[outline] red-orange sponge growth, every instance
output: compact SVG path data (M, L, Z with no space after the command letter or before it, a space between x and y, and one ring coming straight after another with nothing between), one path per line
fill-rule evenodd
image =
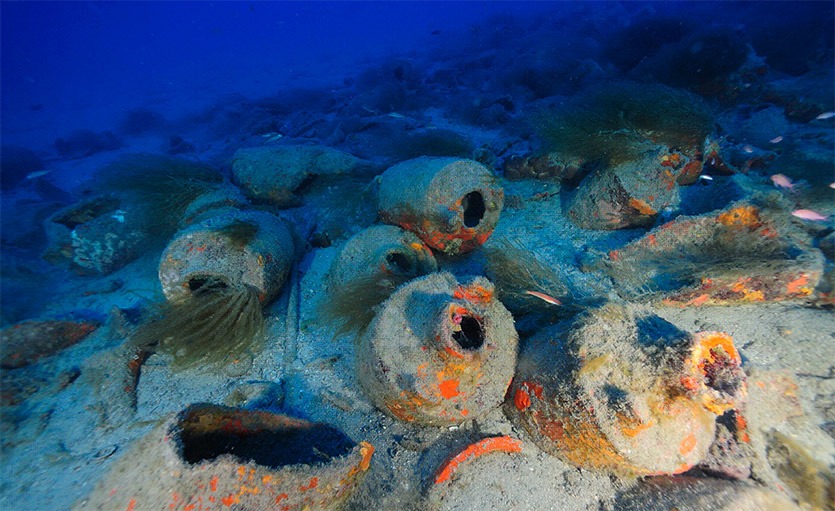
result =
M462 464L468 463L474 459L483 455L494 452L517 453L522 451L522 442L509 436L489 437L468 446L460 452L449 459L440 466L435 475L435 484L439 484L448 481L452 477Z
M700 332L693 335L692 345L689 356L685 359L684 374L680 380L690 395L699 399L704 407L718 416L731 409L741 407L746 393L746 379L741 367L741 359L730 335L720 332Z

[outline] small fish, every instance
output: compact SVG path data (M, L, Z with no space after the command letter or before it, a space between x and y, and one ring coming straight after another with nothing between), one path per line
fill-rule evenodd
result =
M745 145L741 147L744 153L750 154L754 152L754 150L752 146L748 144Z
M699 177L700 180L712 181L715 179L711 176L702 174Z
M835 117L835 111L829 111L821 113L814 119L820 120L824 120L829 119Z
M525 294L531 295L544 301L547 303L554 305L562 305L561 301L551 296L540 292L534 291L525 291Z
M27 174L26 179L30 179L28 180L34 179L48 174L52 171L50 170L40 170L42 171L37 171L31 172Z
M818 221L826 220L828 217L820 214L812 210L804 209L797 209L799 210L792 211L792 215L805 220Z
M770 143L775 144L779 143L783 141L783 137L781 136L777 136L769 141Z
M396 112L392 112L386 115L390 116L388 117L397 118L405 118L403 115Z
M830 188L835 189L835 182L831 183L829 185Z
M795 184L793 183L791 179L783 174L775 174L770 177L771 181L773 182L776 187L788 189L794 191Z
M265 133L261 135L263 138L267 139L267 142L274 142L278 140L284 136L280 133L274 132L268 132L270 133Z

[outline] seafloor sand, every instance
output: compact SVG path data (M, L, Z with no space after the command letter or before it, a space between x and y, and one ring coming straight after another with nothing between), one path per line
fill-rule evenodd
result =
M363 396L355 376L352 337L336 338L318 315L319 304L331 295L324 278L337 250L333 247L311 251L294 269L281 298L267 309L269 332L267 347L251 359L251 367L237 368L233 374L196 368L173 374L163 356L153 354L142 368L134 416L126 409L125 392L100 375L116 373L127 358L117 350L122 338L118 316L82 343L39 365L38 375L59 374L73 367L81 367L81 377L64 391L52 394L47 385L27 402L26 417L13 433L5 457L4 509L65 509L89 492L99 477L160 419L194 402L228 403L231 395L265 381L272 385L274 403L312 419L334 424L355 440L371 441L376 450L368 476L347 507L351 509L409 509L430 507L444 509L594 509L611 505L616 494L634 482L573 468L525 441L521 454L484 456L461 468L453 484L433 489L432 474L447 456L482 436L506 434L525 439L525 433L512 425L499 409L483 420L463 422L459 428L423 428L400 423L375 410ZM660 307L655 312L684 331L719 330L732 334L748 368L785 369L795 374L803 404L813 422L834 421L832 363L835 358L835 323L831 312L796 303L676 309ZM525 207L505 210L491 244L511 235L533 249L532 255L570 272L572 252L587 239L560 216L557 198L531 202L531 196L543 189L539 183L511 183L506 191L523 196ZM126 281L120 292L89 296L75 302L73 307L105 310L134 303L137 294L149 299L158 294L153 277L158 260L151 253L108 278ZM584 277L575 270L573 285L582 286ZM818 453L831 452L831 445L820 445ZM69 305L57 300L56 311ZM109 349L114 351L114 357L100 356Z

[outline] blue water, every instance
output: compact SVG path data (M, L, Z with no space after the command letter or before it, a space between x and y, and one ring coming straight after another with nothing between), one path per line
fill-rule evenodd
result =
M372 192L386 168L422 155L477 159L504 189L504 211L488 249L449 255L434 247L441 268L459 275L490 274L490 251L520 246L554 276L536 289L505 289L521 337L615 296L636 301L696 285L716 267L761 263L760 254L723 248L720 254L682 243L681 253L652 254L620 274L608 267L607 256L681 216L714 215L738 200L755 204L780 235L779 262L817 260L815 289L794 304L829 311L835 302L835 196L835 2L738 2L48 2L0 1L0 239L0 328L28 321L92 321L102 326L95 335L70 347L49 345L22 368L4 360L2 372L3 466L0 507L27 509L65 508L86 494L67 476L58 483L65 496L43 493L38 471L75 469L93 481L102 475L97 449L68 448L76 458L61 458L68 440L54 435L66 424L90 425L58 412L70 392L89 392L85 363L98 353L115 348L164 301L157 272L161 252L183 224L148 213L168 206L159 196L109 207L101 217L115 225L145 215L167 225L136 224L143 239L115 261L80 261L75 236L86 235L89 243L106 243L107 229L82 231L88 217L66 219L68 211L100 199L125 198L116 183L133 177L121 158L138 153L200 164L233 191L249 194L249 208L273 212L292 224L297 243L295 276L316 279L312 296L327 293L318 264L359 230L379 222ZM305 176L280 204L253 197L232 171L237 150L268 146L329 146L364 160L351 176ZM649 146L698 165L702 176L667 184L661 172L620 177L626 190L617 200L653 210L645 219L626 218L618 228L598 224L608 207L577 213L576 201L599 178ZM270 407L340 424L355 441L362 440L325 405L298 397L293 388L315 387L302 376L288 374L286 403ZM280 317L293 299L289 283L266 308L267 316ZM565 305L557 313L523 292L539 290ZM39 461L27 469L25 449L43 437ZM108 434L138 435L127 422L108 425ZM139 403L142 426L163 415ZM383 491L381 481L372 477L363 499ZM565 166L548 167L540 157L550 154ZM824 421L831 436L835 422L830 408ZM667 203L657 196L673 189L676 197ZM482 204L472 220L476 226L485 210ZM380 445L377 456L393 455Z
M413 54L431 42L431 32L459 33L470 25L494 13L526 14L547 9L544 4L513 5L497 3L440 3L429 5L418 2L198 2L6 2L3 6L3 137L10 142L29 139L23 132L53 120L61 123L53 133L82 126L100 130L112 125L124 109L151 104L177 116L189 107L205 106L221 95L236 92L253 98L272 94L283 88L311 85L326 87L338 84L375 60L395 54ZM38 105L43 108L33 115L31 108Z
M43 138L78 128L102 129L111 128L125 109L152 104L171 116L211 102L220 95L235 92L251 97L267 96L285 88L312 84L325 87L338 84L375 60L398 55L426 59L431 50L457 52L475 42L476 50L525 55L535 70L548 71L548 57L535 55L554 47L567 48L575 59L593 55L608 32L628 23L629 17L642 12L678 16L692 26L727 26L739 32L746 41L757 40L785 69L803 68L810 55L821 61L817 51L832 50L831 5L827 2L772 2L761 4L724 2L720 4L685 2L673 4L604 3L596 7L572 3L522 2L119 2L4 2L2 26L2 136L7 143L26 142L34 147L49 145ZM527 40L530 26L534 26L540 44ZM502 34L503 26L511 22L516 26ZM677 32L681 28L673 26L658 30ZM498 76L509 70L494 69Z

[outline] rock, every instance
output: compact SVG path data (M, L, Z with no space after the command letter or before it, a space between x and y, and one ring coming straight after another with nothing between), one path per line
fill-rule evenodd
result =
M835 261L835 232L831 232L825 236L820 240L818 244L818 248L822 251L827 259L831 261Z
M148 239L146 214L126 201L113 196L104 195L81 201L62 209L51 216L43 223L49 240L49 246L44 256L47 261L57 264L68 262L71 268L78 273L84 275L96 274L107 275L121 268L139 256Z
M267 381L247 381L236 386L225 399L225 404L233 407L253 409L272 409L279 408L283 402L284 398L284 388L278 383Z
M147 108L140 108L130 109L124 113L119 125L119 132L126 135L133 136L137 136L153 132L157 132L164 128L168 122L161 114Z
M740 440L748 433L739 427L740 423L734 424L734 431L720 421L728 416L739 417L739 413L731 412L722 416L717 424L717 434L705 458L699 463L698 468L710 474L725 478L740 480L747 480L751 475L751 453L747 443Z
M166 144L163 146L163 150L168 154L175 155L194 152L196 147L179 135L171 135L168 139Z
M29 173L41 170L43 168L43 164L39 157L31 150L27 148L14 145L4 144L0 149L0 189L5 191L13 188L25 179Z
M68 136L56 139L54 145L59 154L64 158L83 158L101 152L118 149L122 147L122 143L117 136L110 131L106 131L98 133L85 129L75 131Z
M835 478L832 473L832 467L835 463L835 441L816 425L817 419L806 414L800 404L797 384L792 376L782 372L757 370L750 373L749 401L742 414L746 435L740 437L740 442L746 444L753 477L774 491L801 502L805 508L818 509L831 509L835 490Z
M767 511L800 511L800 507L784 497L752 483L688 477L658 477L647 479L617 499L616 508L625 511L666 511L674 509L681 511L701 511L705 510L726 511L748 510Z
M570 180L579 173L582 163L578 158L566 158L557 153L549 153L541 156L531 156L527 157L513 156L506 160L504 164L505 177L511 180L528 179L551 180L557 181Z
M374 161L383 161L388 165L422 156L451 157L471 157L474 149L472 140L464 134L449 129L426 127L420 121L410 118L386 115L365 118L347 117L341 119L335 132L342 133L342 139L352 154Z
M712 29L693 34L676 43L664 45L654 56L645 59L633 70L632 76L643 78L652 77L657 81L671 86L689 89L704 95L717 95L724 83L745 64L749 53L749 48L745 40L736 33L727 29Z

